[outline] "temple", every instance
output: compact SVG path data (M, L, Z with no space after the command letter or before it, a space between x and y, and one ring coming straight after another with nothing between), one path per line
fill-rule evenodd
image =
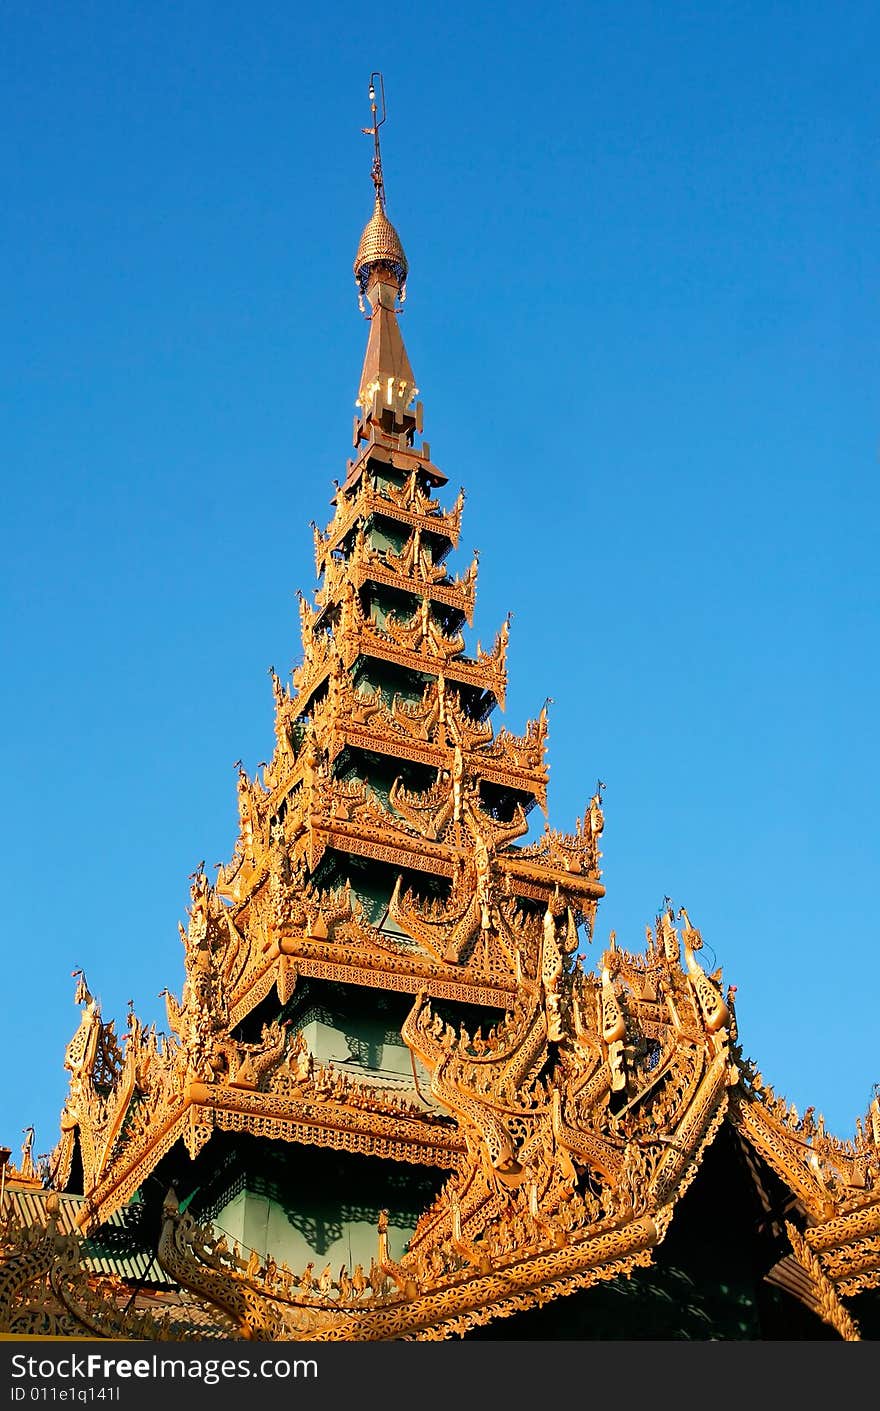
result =
M70 1083L57 1145L41 1172L28 1135L19 1165L0 1147L0 1333L6 1336L350 1341L454 1339L874 1339L880 1325L880 1104L876 1097L848 1140L832 1136L811 1108L801 1115L771 1088L740 1045L733 990L701 964L702 935L683 907L667 906L629 951L615 937L591 950L602 882L603 785L584 789L584 813L570 834L549 825L546 707L517 734L495 724L506 693L509 620L487 649L465 645L474 617L478 560L453 569L464 511L423 437L423 408L398 322L409 266L387 211L379 137L385 114L381 75L371 80L374 205L354 258L356 292L370 327L357 392L352 449L325 528L313 526L317 591L300 599L301 661L287 681L271 670L275 751L256 777L239 770L235 849L212 881L200 865L192 875L180 994L167 992L167 1032L142 1024L132 1009L120 1034L77 974L78 1025L64 1053Z

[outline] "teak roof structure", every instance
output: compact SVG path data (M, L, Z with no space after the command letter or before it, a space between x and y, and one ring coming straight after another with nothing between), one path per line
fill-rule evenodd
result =
M523 845L531 809L547 810L546 711L517 735L492 723L506 689L508 622L488 650L467 654L462 628L473 621L477 560L453 577L446 558L458 545L464 496L447 506L434 496L447 483L422 436L423 411L397 319L409 266L386 209L379 140L385 105L379 74L371 84L375 206L359 244L353 272L370 323L350 459L326 529L315 529L316 595L300 600L302 659L288 683L273 673L275 749L261 776L238 775L238 835L232 857L211 883L201 866L192 877L181 997L167 993L167 1035L130 1015L120 1038L79 974L80 1023L64 1054L70 1087L48 1173L40 1180L27 1142L19 1171L0 1150L0 1332L11 1335L350 1341L492 1337L874 1337L880 1258L880 1102L875 1098L852 1139L840 1140L778 1098L740 1047L733 990L701 965L702 936L683 907L655 917L638 952L609 941L594 972L582 960L601 896L602 786L597 787L571 835L546 827L537 841ZM267 1184L270 1163L293 1153L298 1190L312 1191L340 1161L347 1173L379 1168L421 1202L400 1244L387 1208L377 1210L370 1258L318 1273L315 1257L294 1268L277 1248L229 1237L203 1193L245 1151L238 1192ZM314 1041L331 996L343 1017L381 1010L406 1064L344 1063ZM665 1325L645 1310L672 1303Z

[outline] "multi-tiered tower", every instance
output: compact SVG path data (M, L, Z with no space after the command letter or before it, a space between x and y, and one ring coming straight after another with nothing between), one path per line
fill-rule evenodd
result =
M144 1186L145 1176L181 1137L194 1160L218 1132L245 1138L222 1149L225 1181L211 1174L211 1204L196 1203L245 1245L265 1220L276 1233L275 1258L343 1257L374 1240L379 1198L356 1212L330 1209L327 1180L315 1183L312 1237L283 1228L284 1168L268 1183L260 1142L293 1141L447 1171L463 1146L400 1035L405 1018L420 993L438 1003L445 1022L491 1028L552 950L543 983L550 1003L564 961L592 929L599 882L600 790L571 836L545 829L538 842L520 846L534 805L546 811L545 708L520 736L492 726L492 713L505 699L508 622L503 623L491 650L467 654L462 628L473 623L477 560L456 576L446 562L459 541L464 493L445 506L435 495L447 482L422 438L422 406L397 320L408 268L401 241L386 215L375 104L374 210L359 243L354 270L370 329L357 395L354 447L326 529L313 528L318 588L312 601L300 595L302 661L286 684L271 670L275 707L275 750L259 777L238 773L239 832L233 856L212 885L201 868L192 878L192 911L183 937L188 975L181 1000L167 996L170 1039L149 1058L154 1072L167 1071L161 1124L155 1118L155 1081L132 1076L130 1092L141 1097L91 1144L75 1086L65 1119L66 1154L78 1129L90 1220L105 1220ZM289 1071L286 1046L295 1032L298 1068L328 1085L333 1104L282 1103L259 1080L272 1067ZM434 1180L406 1181L397 1173L399 1197L390 1236L401 1251ZM173 1169L175 1184L205 1188L204 1174ZM347 1168L344 1186L366 1188L372 1180ZM82 1064L76 1041L67 1057L74 1075ZM130 1065L142 1037L138 1029L125 1054ZM84 1024L98 1023L87 1002Z
M314 529L318 592L300 601L302 660L287 684L272 671L276 748L260 776L238 775L239 832L233 855L212 884L201 865L192 876L182 996L167 995L167 1035L130 1017L120 1039L79 974L80 1025L64 1055L71 1085L46 1192L26 1152L0 1213L0 1331L145 1337L237 1337L360 1340L462 1336L504 1318L525 1337L858 1337L846 1296L876 1330L880 1279L880 1100L850 1142L778 1099L739 1047L732 991L700 966L701 936L683 908L656 916L641 954L621 950L612 934L596 974L584 969L582 953L600 896L601 785L571 835L549 829L525 846L530 810L546 809L545 710L517 737L491 720L506 691L507 622L489 652L466 653L463 628L473 622L477 561L454 577L446 562L459 543L463 498L444 500L445 479L422 436L422 408L397 320L408 271L402 244L386 213L378 135L385 111L372 89L375 203L353 267L370 334L357 396L353 451L325 530Z

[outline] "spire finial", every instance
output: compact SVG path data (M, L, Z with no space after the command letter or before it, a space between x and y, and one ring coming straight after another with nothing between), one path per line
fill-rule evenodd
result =
M361 310L365 312L364 300L374 271L381 271L392 278L401 304L405 298L407 262L398 234L387 218L385 204L385 193L380 144L380 129L387 118L383 75L378 70L370 74L369 96L372 125L360 130L374 139L374 152L371 174L375 190L375 202L373 214L362 234L355 261L354 270Z
M385 206L385 197L381 158L379 129L386 119L387 114L386 109L383 75L378 70L371 73L368 93L373 126L362 129L363 134L374 136L374 155L371 171L371 175L376 192L377 199L384 212ZM378 116L377 93L376 83L378 79L378 94L381 105L381 117Z

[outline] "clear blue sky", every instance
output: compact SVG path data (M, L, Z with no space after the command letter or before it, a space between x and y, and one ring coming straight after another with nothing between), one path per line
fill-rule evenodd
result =
M5 184L0 210L3 732L5 751L3 973L0 1141L18 1147L25 1124L36 1124L38 1152L53 1146L64 1092L63 1049L77 1021L70 971L79 966L121 1028L129 996L145 1020L164 1020L159 990L183 983L178 930L194 865L228 858L236 836L235 760L254 770L273 748L270 663L286 674L298 657L297 587L314 588L310 519L327 520L332 477L343 474L366 327L358 312L350 263L371 205L366 89L370 69L384 70L389 107L384 146L388 201L412 265L404 327L435 459L468 494L461 561L482 550L476 636L487 645L507 610L513 610L507 724L516 729L551 695L551 822L568 830L600 777L606 782L605 885L594 956L612 930L634 950L666 894L686 906L737 995L743 1045L777 1089L848 1136L880 1073L876 1051L878 824L878 248L877 5L868 3L510 4L265 5L71 2L7 5L0 20L0 102Z

